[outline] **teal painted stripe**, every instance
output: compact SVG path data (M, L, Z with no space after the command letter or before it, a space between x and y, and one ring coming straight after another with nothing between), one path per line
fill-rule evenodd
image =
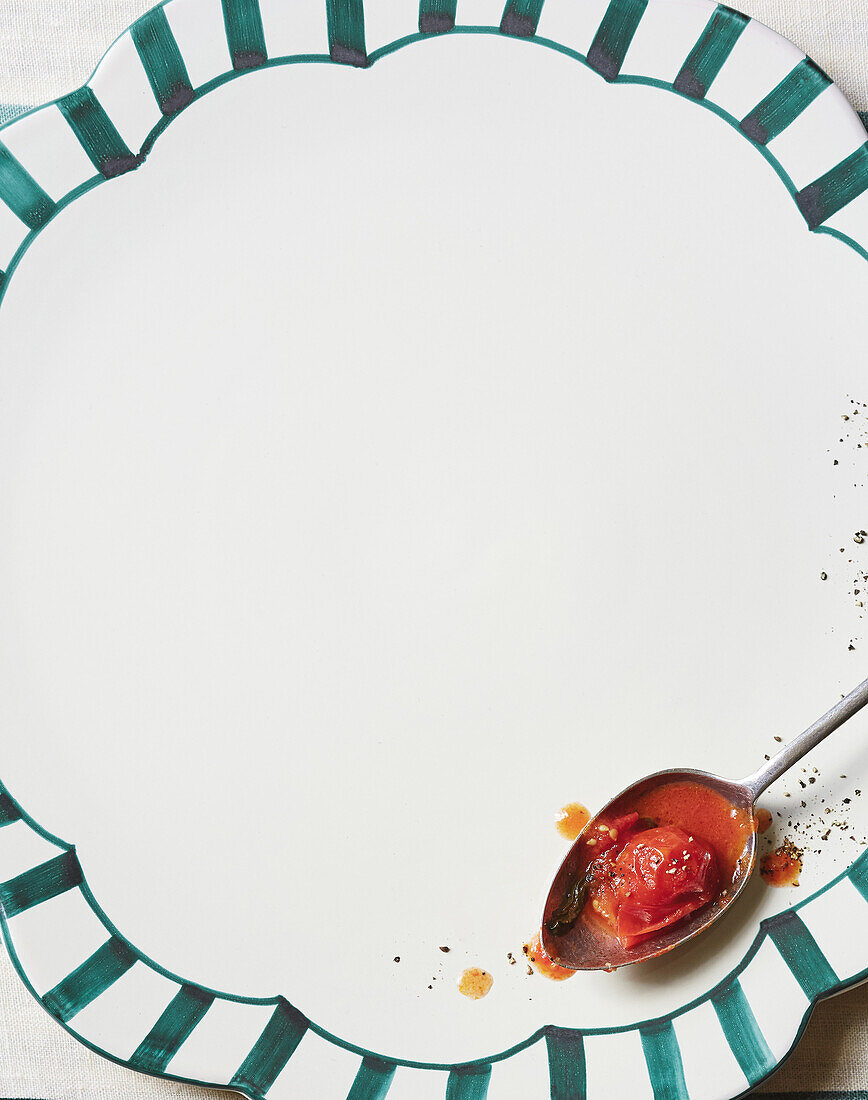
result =
M641 1040L647 1068L655 1100L689 1100L685 1082L681 1054L671 1019L667 1021L647 1026L640 1029Z
M117 936L113 936L69 975L42 997L42 1002L51 1014L63 1022L67 1022L104 992L132 967L136 958L131 948Z
M326 0L330 59L336 62L362 67L368 64L365 41L363 0Z
M426 34L444 33L452 29L455 25L457 0L420 0L419 19L419 29L421 33Z
M630 45L647 6L647 0L611 0L602 22L595 36L588 53L587 63L608 81L614 81L618 75Z
M14 802L5 790L0 787L0 827L7 825L21 819L21 814ZM0 288L2 288L2 284L5 277L4 273L0 270Z
M264 1095L272 1085L298 1046L308 1027L308 1020L285 1000L281 1000L254 1046L232 1079L230 1087L246 1091L255 1095Z
M868 142L828 172L796 194L796 202L811 230L816 228L854 199L868 189Z
M172 1059L205 1015L215 998L214 994L191 985L184 985L162 1014L147 1036L139 1046L130 1059L130 1065L142 1071L155 1074L164 1072Z
M0 199L31 229L38 229L51 217L55 209L55 204L45 192L8 150L4 145L0 144Z
M491 1064L474 1064L453 1067L450 1071L447 1083L445 1100L486 1100L491 1074Z
M141 163L140 158L134 155L124 141L91 89L86 86L58 100L58 106L79 142L93 164L104 176L111 178L133 169Z
M180 51L162 7L152 9L131 27L131 35L161 112L167 116L173 115L191 102L193 98L192 86Z
M396 1065L371 1056L364 1058L346 1100L383 1100L388 1094L396 1069Z
M728 1043L749 1084L753 1086L773 1070L777 1063L758 1024L738 979L734 979L731 985L713 995L711 1001Z
M43 902L47 901L80 885L82 878L81 868L74 852L68 851L35 867L0 885L0 904L8 920Z
M838 984L838 977L813 937L796 912L788 911L763 922L770 937L776 946L807 997L812 1001Z
M830 79L810 58L805 58L750 112L740 121L740 128L746 135L759 144L765 145L776 137L797 118L814 99L832 83Z
M543 5L543 0L507 0L500 27L502 33L518 37L532 37L536 32Z
M551 1028L546 1037L548 1054L551 1100L583 1100L586 1096L586 1063L583 1036L569 1029Z
M267 59L267 53L261 13L258 0L222 0L226 35L234 70L242 71L261 66Z
M674 82L674 89L683 94L699 99L704 98L749 21L747 16L723 5L718 5L708 22L702 34L686 59Z
M868 850L865 851L854 863L847 872L847 876L866 901L868 901Z

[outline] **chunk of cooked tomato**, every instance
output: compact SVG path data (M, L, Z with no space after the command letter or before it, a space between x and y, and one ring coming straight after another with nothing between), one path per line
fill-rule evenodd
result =
M588 867L592 908L610 924L624 947L632 946L651 934L674 924L709 902L716 896L720 877L716 856L707 844L675 826L660 826L637 831L628 829L625 843L612 842ZM619 831L618 840L625 839Z

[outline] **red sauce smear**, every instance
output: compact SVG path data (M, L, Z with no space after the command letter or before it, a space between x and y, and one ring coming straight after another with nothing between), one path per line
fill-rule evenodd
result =
M571 841L576 840L590 819L590 813L585 806L576 802L565 805L561 810L555 825L558 831L565 839Z
M722 795L699 784L685 781L661 785L636 798L629 806L616 804L604 815L593 820L583 834L576 871L578 884L574 897L583 919L600 922L626 949L679 922L727 892L755 825L748 811L734 809Z
M772 824L772 814L766 809L762 808L758 808L755 815L756 831L759 835L765 833Z
M540 934L538 932L523 948L524 954L541 975L555 981L562 981L574 976L577 971L561 966L552 960L545 952L542 946Z
M799 878L802 868L802 858L803 852L794 845L791 841L787 840L774 851L765 855L760 862L760 872L763 879L768 885L779 887L799 885Z

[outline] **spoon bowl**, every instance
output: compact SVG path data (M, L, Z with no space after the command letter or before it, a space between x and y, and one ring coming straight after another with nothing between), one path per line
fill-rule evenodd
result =
M546 955L558 965L575 970L610 970L664 954L699 934L719 918L743 890L756 863L756 825L753 806L761 793L820 742L868 703L868 680L864 681L745 780L733 781L696 769L674 769L651 774L626 788L587 823L558 870L546 900L541 927L541 944ZM736 840L737 849L726 852L725 873L715 897L686 916L627 947L597 919L588 920L583 907L589 891L585 873L589 861L587 839L601 817L609 821L640 809L656 789L682 782L712 792L733 817L750 824ZM670 821L671 825L686 826L686 821Z
M726 780L707 772L691 769L665 770L645 777L620 793L589 821L563 861L554 879L545 904L541 928L541 940L544 952L559 965L575 970L609 970L664 954L697 935L718 918L743 890L756 863L756 828L746 831L743 849L737 858L731 883L724 883L722 890L713 901L672 926L629 948L623 947L617 938L593 923L579 919L565 932L559 934L548 928L552 918L582 871L580 864L585 839L601 817L616 817L627 812L640 800L656 788L675 783L689 783L712 790L726 800L739 816L753 814L754 795L750 788L741 783Z

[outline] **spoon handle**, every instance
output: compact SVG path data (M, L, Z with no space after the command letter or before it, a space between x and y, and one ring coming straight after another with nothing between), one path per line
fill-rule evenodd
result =
M806 754L868 703L868 680L865 680L804 731L787 744L761 768L741 782L750 790L755 800L766 788Z

